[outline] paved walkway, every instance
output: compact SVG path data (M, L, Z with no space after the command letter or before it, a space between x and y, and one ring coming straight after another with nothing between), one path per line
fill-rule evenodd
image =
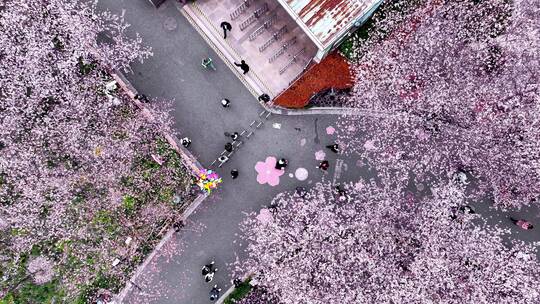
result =
M218 284L225 291L230 285L230 269L227 265L244 256L243 248L238 236L238 225L245 216L245 212L257 211L271 200L275 194L300 186L307 186L322 179L337 182L356 179L360 176L369 176L370 172L356 166L356 159L345 159L338 161L331 152L325 151L332 165L331 170L325 175L316 168L315 152L333 141L332 135L326 134L325 128L335 123L336 116L311 115L307 116L271 116L238 151L227 164L218 170L224 177L223 187L202 203L197 211L192 215L181 233L174 235L138 278L123 303L158 303L191 304L210 303L207 296L211 286L203 282L200 273L200 267L214 256L219 270L212 284ZM222 132L246 129L262 110L251 94L212 50L175 7L173 1L169 1L156 10L147 0L100 0L99 5L120 15L125 8L125 18L132 26L130 31L141 35L145 44L153 47L154 56L142 64L133 64L134 74L127 75L134 86L141 92L151 97L174 99L176 127L181 132L180 136L190 136L193 140L191 150L203 165L207 166L218 156L227 140ZM257 161L263 161L268 156L286 157L290 162L289 168L277 187L257 184L254 167ZM215 58L217 72L201 70L200 59L207 56ZM287 175L299 167L305 167L309 172L308 180L301 182ZM232 100L232 106L225 110L218 102L223 96ZM231 180L228 171L236 167L240 172L239 179ZM539 238L538 234L522 235L528 239Z
M99 5L119 14L125 9L125 19L132 25L130 31L139 33L147 45L152 46L154 55L142 64L133 64L134 74L126 75L137 90L151 97L174 99L176 127L181 132L179 136L189 136L193 141L190 149L203 165L208 166L221 152L228 139L222 134L226 131L255 130L253 134L219 171L224 177L223 187L206 200L190 218L184 230L163 247L162 254L156 257L135 283L138 287L133 288L123 303L206 303L210 286L201 281L200 266L214 256L219 269L214 281L226 290L230 284L229 272L225 264L233 262L236 256L243 256L241 244L237 242L238 224L245 216L243 212L257 211L271 200L275 194L321 180L323 176L330 181L335 177L333 168L325 175L316 168L315 152L332 142L333 137L326 134L325 128L334 123L335 116L270 116L268 120L259 118L259 113L263 110L254 98L232 72L219 58L174 6L170 0L156 10L147 0L101 0ZM286 157L290 162L289 168L277 187L257 184L254 167L257 161L264 161L267 156ZM288 176L298 167L305 167L310 173L308 180L301 182ZM200 65L200 58L210 56L216 60L216 72L203 70ZM230 98L232 104L230 108L224 109L219 102L222 97ZM230 180L229 171L236 167L240 172L239 179ZM258 130L249 126L253 120L266 121ZM336 156L326 151L332 164L336 164ZM342 179L346 177L345 171L341 165Z

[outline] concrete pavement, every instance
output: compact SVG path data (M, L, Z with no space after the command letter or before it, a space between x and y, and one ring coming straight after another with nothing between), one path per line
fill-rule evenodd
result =
M225 291L230 285L230 269L227 265L244 256L243 245L239 239L239 224L248 212L257 211L271 200L277 193L293 189L297 186L307 186L322 179L332 182L338 157L323 147L335 139L324 131L326 127L335 124L336 116L281 116L273 115L246 142L223 168L217 170L224 178L223 186L201 204L188 220L184 229L180 233L175 234L143 271L123 303L169 303L182 304L209 303L208 293L212 285L204 282L200 274L200 267L214 257L219 270L212 284L217 284ZM170 1L155 9L147 0L100 0L99 6L118 14L125 10L125 18L131 25L131 33L138 32L146 45L152 46L154 55L142 64L132 64L134 74L126 75L138 91L152 97L173 99L175 104L175 122L181 136L188 136L194 140L190 149L203 165L207 166L218 156L227 140L223 133L250 129L249 125L262 110L257 101L191 26ZM289 166L279 185L275 187L257 184L254 167L257 161L263 161L268 156L284 157L289 159ZM371 174L363 167L356 167L356 158L344 159L336 181L354 180ZM318 164L314 157L316 150L325 150L333 167L326 175L314 167ZM301 182L287 175L299 167L305 167L310 173L308 180ZM206 71L201 68L201 58L211 56L216 63L217 71ZM218 103L224 96L233 102L230 108L225 109ZM232 180L228 174L233 167L241 172L238 179ZM278 123L280 128L273 128L272 123Z
M321 180L323 173L316 168L315 152L332 142L333 138L325 133L325 128L334 123L334 116L272 116L258 129L249 128L249 124L256 119L261 120L258 115L263 110L251 94L183 17L170 0L156 10L148 1L100 0L99 5L119 14L125 9L125 18L131 25L131 33L138 32L147 45L152 46L154 55L142 64L133 64L134 74L126 74L136 89L150 97L174 99L176 128L180 131L180 137L189 136L193 141L190 149L203 165L207 166L218 157L228 139L222 134L226 131L254 130L254 134L218 172L224 176L223 187L202 203L198 210L191 216L182 232L172 237L135 283L139 287L133 287L124 303L205 303L211 286L203 282L199 272L202 265L214 256L219 269L214 281L226 290L230 284L229 272L225 264L233 262L237 256L243 256L241 244L236 242L239 222L245 217L244 212L257 211L271 200L274 195L280 192ZM291 162L278 187L257 184L254 167L257 161L263 161L268 156L285 157ZM299 167L306 167L310 175L307 181L301 182L287 175ZM217 72L201 69L200 60L207 55L215 59ZM224 109L219 102L224 96L233 102L230 108ZM228 174L233 167L240 171L240 177L233 181ZM330 160L334 165L336 156L327 151ZM330 170L325 176L332 181L334 171ZM273 127L274 122L280 125L279 129Z

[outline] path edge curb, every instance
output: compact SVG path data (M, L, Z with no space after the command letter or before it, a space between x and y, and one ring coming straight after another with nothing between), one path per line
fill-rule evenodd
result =
M142 273L146 267L153 259L166 242L170 240L176 231L171 227L160 241L154 248L150 254L145 258L144 262L139 265L122 290L112 298L111 304L117 303L119 304L124 303L124 299L135 285L135 281ZM176 136L168 133L163 132L162 134L174 150L180 154L182 161L187 168L191 170L192 175L197 176L200 170L204 168L191 152L178 143L180 142ZM136 89L121 71L114 71L110 74L119 85L125 94L129 97L130 101L140 109L146 119L153 121L154 119L150 110L140 101L134 98L138 93ZM205 192L198 195L183 212L180 220L185 221L209 195Z

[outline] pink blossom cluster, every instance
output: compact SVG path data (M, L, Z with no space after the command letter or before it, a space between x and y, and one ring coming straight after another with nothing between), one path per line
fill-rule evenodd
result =
M540 2L531 0L505 1L492 0L447 2L429 0L404 16L400 13L390 14L384 22L401 24L385 39L371 47L356 66L357 76L354 92L347 104L371 116L347 116L342 119L340 137L345 150L365 157L383 176L406 183L411 174L419 183L450 176L457 171L463 171L475 180L477 194L489 194L500 207L519 207L535 201L540 193L540 34Z
M241 299L235 302L235 303L240 304L280 304L279 300L274 296L270 294L263 288L254 285L248 295Z
M53 278L54 274L53 267L53 263L45 257L40 256L35 258L29 262L27 268L28 272L32 275L33 279L36 284L43 284L49 282Z
M240 263L238 270L254 274L253 280L271 294L277 295L281 303L472 303L536 303L540 301L540 263L536 258L537 246L511 239L503 241L508 230L486 225L478 215L461 212L459 207L466 205L465 196L462 189L452 184L432 189L432 195L422 198L416 198L397 188L360 182L343 187L350 199L346 204L338 199L333 186L326 184L317 184L304 198L294 194L281 194L272 203L277 206L272 222L261 222L253 215L244 222L243 229L248 244L246 248L249 258Z
M112 80L110 72L127 68L129 63L146 58L152 53L142 46L140 36L126 36L127 25L122 18L107 12L96 12L95 4L61 0L31 1L3 1L0 7L0 166L0 265L3 275L0 285L0 294L16 285L19 267L24 267L24 257L34 248L52 257L32 260L28 266L38 284L50 279L53 269L67 268L68 275L61 280L68 297L77 293L76 289L90 283L101 270L120 276L126 276L123 266L111 267L115 259L128 260L133 257L139 243L158 233L164 223L174 215L171 203L160 203L159 195L167 198L175 193L160 194L159 190L167 187L184 191L186 177L190 183L190 176L170 154L162 155L165 166L150 177L140 163L160 168L149 156L158 150L156 139L162 130L171 130L171 120L165 105L149 106L156 119L149 123ZM132 197L152 203L137 208ZM129 244L125 243L127 236L135 240ZM50 263L55 267L39 268ZM172 161L176 162L174 168L168 168ZM132 210L138 214L127 215ZM131 266L124 265L128 272Z

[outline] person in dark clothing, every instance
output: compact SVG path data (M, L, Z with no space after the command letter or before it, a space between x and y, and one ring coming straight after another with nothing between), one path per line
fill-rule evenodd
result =
M318 167L320 169L324 171L326 171L329 167L329 162L326 160L322 160L324 161L321 161Z
M270 96L268 94L265 93L261 94L258 98L258 100L263 102L266 103L270 101Z
M180 232L181 228L185 227L184 226L184 225L183 221L179 220L181 221L178 221L173 224L173 229L174 227L175 232Z
M463 206L461 206L459 207L459 211L465 214L475 214L475 212L473 208L467 205Z
M300 197L304 198L307 193L307 192L306 188L299 186L295 188L296 195L297 193Z
M236 169L232 169L231 171L231 175L232 179L236 179L238 177L239 173L240 172Z
M133 97L137 100L140 100L141 102L148 103L149 101L146 95L142 94L137 94Z
M227 152L232 152L233 150L233 145L229 142L227 143L226 143L224 147Z
M216 273L218 269L216 267L214 270L207 274L206 274L204 278L206 283L208 283L212 281L215 273Z
M220 295L221 288L218 288L217 285L214 285L214 286L211 290L209 294L210 294L210 300L213 301L217 300L219 297L219 293Z
M230 100L229 100L225 98L224 97L221 101L222 106L225 108L230 107Z
M231 31L232 29L232 25L226 21L223 21L220 25L220 26L223 30L224 34L224 39L228 38L227 37L227 31Z
M335 143L331 145L327 145L326 148L330 149L331 151L335 153L339 153L339 145Z
M186 148L188 148L189 147L191 143L191 139L189 137L185 137L180 140L180 141L182 145Z
M242 280L238 278L235 278L232 283L233 283L234 287L237 288L241 286L242 282Z
M335 188L338 194L338 200L342 202L344 202L348 200L348 197L346 191L340 186L342 185L337 185Z
M215 262L213 261L209 264L207 264L202 267L202 275L205 276L211 272L212 272L213 267Z
M248 73L249 71L249 65L244 61L246 60L241 60L241 63L238 63L234 62L234 64L242 69L244 75Z
M288 164L288 161L286 159L282 158L280 159L276 162L275 168L279 170L281 170L285 169Z

